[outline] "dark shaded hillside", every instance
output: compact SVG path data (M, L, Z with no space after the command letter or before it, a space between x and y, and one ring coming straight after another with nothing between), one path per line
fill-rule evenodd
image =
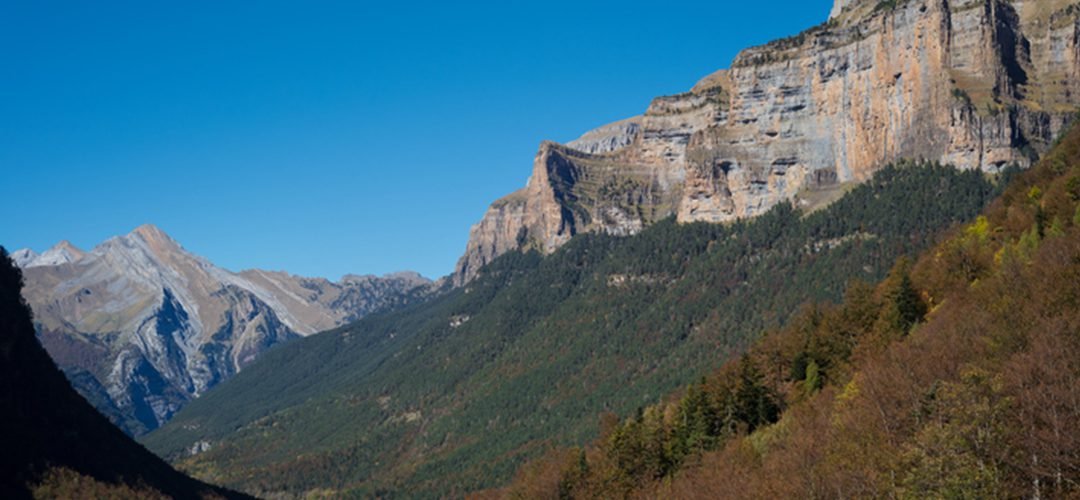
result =
M728 225L658 223L632 238L582 234L552 255L510 253L490 264L472 284L430 303L371 318L274 349L234 379L193 402L168 425L144 438L149 446L198 477L257 493L318 491L419 496L459 493L504 482L523 459L538 455L550 444L581 443L597 433L596 414L607 409L624 415L711 370L749 346L764 329L781 325L805 299L837 300L850 278L880 279L898 256L926 249L943 229L974 216L995 193L993 185L978 172L961 172L944 166L910 166L886 169L830 207L806 216L785 204L758 218ZM196 442L206 451L190 455Z
M0 498L42 497L46 498L159 497L190 498L247 498L241 495L201 483L173 470L170 466L124 435L74 391L35 337L30 311L21 298L22 276L4 249L0 246L0 444Z
M547 458L522 469L512 487L480 496L524 498L1060 498L1080 496L1080 321L1080 131L1077 127L1033 171L1023 174L976 220L915 260L899 259L888 277L875 287L852 285L842 303L810 305L786 327L765 336L744 356L666 401L610 424L592 446L551 452Z

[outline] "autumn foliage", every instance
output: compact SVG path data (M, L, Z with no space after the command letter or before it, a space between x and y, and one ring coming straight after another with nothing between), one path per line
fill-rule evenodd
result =
M916 260L899 260L885 280L875 286L852 282L841 304L808 304L785 328L765 334L746 355L668 399L620 419L608 415L602 436L585 448L556 450L522 468L511 486L484 495L517 498L859 498L882 497L927 498L1062 498L1080 496L1080 287L1080 129L1075 129L1035 168L1014 180L1002 196L980 217Z

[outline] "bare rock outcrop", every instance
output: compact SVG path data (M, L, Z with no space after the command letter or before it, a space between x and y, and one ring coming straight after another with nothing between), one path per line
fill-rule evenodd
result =
M483 265L506 251L525 247L551 252L577 233L590 230L628 235L657 220L674 215L681 222L721 222L755 216L810 189L866 180L878 169L898 159L922 159L991 172L1012 164L1028 167L1073 118L1080 101L1080 3L1075 0L837 0L829 20L798 35L742 51L729 68L709 75L685 94L655 98L644 115L601 127L564 146L542 143L527 187L494 203L472 232L453 279L458 286L472 279Z
M123 236L111 238L86 253L65 242L33 258L33 252L22 252L26 299L32 308L41 341L78 390L100 410L130 433L137 434L157 427L190 400L243 369L268 348L283 342L337 326L376 311L399 305L424 296L431 290L431 282L415 274L402 273L385 277L349 276L337 283L321 278L306 278L285 273L254 270L233 273L191 253L158 228L146 224Z

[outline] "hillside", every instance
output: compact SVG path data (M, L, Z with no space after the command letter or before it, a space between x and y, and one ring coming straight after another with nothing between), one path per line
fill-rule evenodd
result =
M595 415L604 410L626 413L679 387L743 351L765 328L782 325L802 301L838 299L848 279L880 279L896 257L926 248L944 228L973 217L996 192L981 172L911 164L882 170L872 181L854 188L833 205L806 216L785 203L756 219L725 225L663 221L630 238L596 234L578 236L550 256L512 251L488 266L473 282L429 303L363 319L353 325L305 338L272 350L240 374L196 400L143 442L193 475L257 494L325 491L356 494L393 493L424 496L468 491L504 482L523 459L538 455L549 443L578 443L596 434Z
M283 342L350 322L367 314L424 298L431 290L431 282L415 274L405 273L383 277L347 275L341 282L256 270L233 273L193 254L156 226L143 225L126 235L110 238L85 253L66 240L39 255L27 249L13 254L25 277L24 295L33 310L41 342L78 391L128 434L139 435L159 426L188 401L243 369L266 349Z
M728 67L705 77L685 93L654 98L642 115L600 127L567 144L542 143L532 165L532 175L524 188L494 202L474 228L453 277L458 284L471 280L483 265L504 252L527 247L550 253L579 233L631 234L674 215L679 222L721 222L760 215L775 205L799 198L802 192L867 180L880 168L900 159L921 158L963 168L994 172L1009 164L1030 165L1070 121L1080 102L1080 12L1075 0L948 0L932 2L908 0L836 0L831 19L796 35L742 51Z
M21 273L4 249L0 246L0 441L4 449L0 456L0 497L7 498L169 498L247 498L242 495L201 483L179 473L114 427L73 390L36 339L30 311L21 297Z
M1080 424L1080 130L1075 128L1036 168L1020 177L977 219L912 262L902 258L878 286L851 285L842 304L810 304L785 328L767 334L742 357L685 390L620 421L610 416L604 434L588 447L551 452L547 458L522 469L512 487L478 496L520 498L999 498L1074 498L1080 491L1080 443L1074 431Z

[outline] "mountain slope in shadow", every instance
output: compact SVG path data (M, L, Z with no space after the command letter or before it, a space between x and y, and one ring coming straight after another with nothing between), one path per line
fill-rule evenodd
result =
M0 498L114 498L118 497L173 498L249 498L243 495L197 481L178 472L121 432L74 391L36 338L30 310L21 296L22 275L4 248L0 246L0 443L4 444L0 458Z

